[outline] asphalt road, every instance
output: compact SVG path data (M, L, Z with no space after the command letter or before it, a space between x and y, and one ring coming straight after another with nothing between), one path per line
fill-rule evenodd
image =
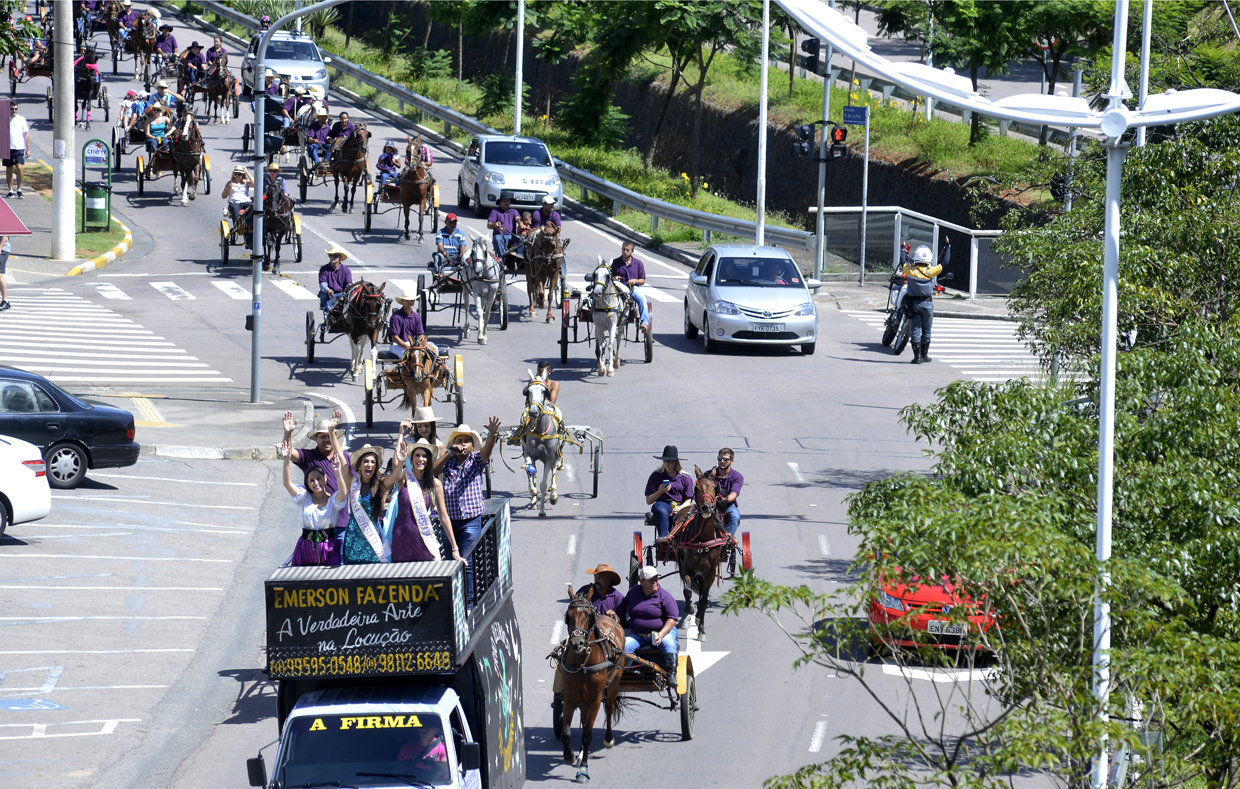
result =
M60 708L0 711L7 743L0 779L20 787L243 786L244 760L275 739L274 704L262 676L261 579L292 550L297 520L272 462L153 461L120 471L56 500L48 522L14 527L5 541L0 600L13 616L0 653L0 697L49 699ZM645 365L638 344L621 349L625 363L612 379L595 376L593 348L576 344L554 376L564 384L559 403L570 423L592 425L607 436L599 497L591 499L586 457L567 456L558 501L544 521L528 510L523 476L496 466L496 495L513 497L516 602L525 648L525 717L530 782L572 780L550 732L550 671L544 663L564 610L563 583L585 583L585 569L603 561L623 569L644 509L640 492L665 443L705 470L721 446L736 448L736 468L745 475L741 530L751 532L756 571L767 580L829 592L845 581L856 543L847 533L845 495L896 471L927 469L927 459L896 419L901 406L926 400L960 373L948 364L914 367L882 350L872 326L824 306L817 351L732 349L713 356L682 336L680 299L688 273L683 265L642 253L656 290L654 361ZM89 358L53 357L59 376L74 390L158 394L249 383L250 335L244 329L249 289L249 268L218 261L219 186L240 155L241 124L204 126L215 188L186 207L171 203L166 178L137 197L131 155L116 180L117 206L151 246L95 274L36 282L13 293L15 319L26 301L47 297L77 299L110 312L90 338L100 343ZM660 784L750 786L830 755L840 734L875 734L892 729L859 685L814 668L791 672L796 654L774 624L755 614L724 618L711 608L706 642L682 643L700 666L697 738L680 743L678 714L641 706L617 726L617 748L591 756L595 785L631 785L635 776L658 775ZM292 285L315 291L322 249L334 241L351 251L354 275L387 282L389 291L423 272L432 244L399 239L392 214L377 218L374 234L361 233L362 214L327 213L331 187L315 187L301 212L307 260L263 281L263 390L318 395L361 414L362 388L346 377L347 340L321 347L314 364L305 364L304 315L318 306ZM488 346L462 340L444 312L430 318L430 338L465 356L466 421L478 427L493 413L510 425L520 414L522 379L539 359L558 357L558 328L518 310L506 332L492 322ZM570 270L576 279L620 247L612 233L569 215L563 234L572 239ZM352 442L390 443L401 413L389 405L371 431L354 421ZM437 150L435 167L447 210L454 210L456 159ZM875 683L895 700L908 690L905 678L875 671ZM51 150L50 125L30 112L36 146ZM127 62L119 77L104 76L113 97L134 85ZM175 359L134 362L153 347L196 367L159 366ZM210 37L172 21L181 44ZM332 108L365 119L369 113L333 95ZM376 141L405 137L372 118ZM41 95L43 80L20 85L19 95ZM139 440L157 440L153 428L139 431ZM259 440L278 441L276 424ZM116 652L143 648L186 652Z

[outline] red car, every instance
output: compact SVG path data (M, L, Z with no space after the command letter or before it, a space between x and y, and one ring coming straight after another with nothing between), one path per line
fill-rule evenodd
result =
M997 616L993 610L988 612L980 605L957 592L954 585L946 579L934 585L916 583L916 579L910 584L883 583L877 596L870 601L868 616L874 642L882 641L888 646L912 647L927 646L942 649L960 649L969 629L987 631L996 624ZM955 608L964 605L969 612L964 619L951 615ZM912 634L900 631L904 628L925 633L926 637L913 640ZM974 649L982 649L982 645L974 645Z

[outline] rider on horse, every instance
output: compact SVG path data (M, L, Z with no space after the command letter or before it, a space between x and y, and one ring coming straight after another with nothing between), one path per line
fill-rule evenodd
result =
M353 282L351 270L343 263L348 256L346 250L333 243L326 251L329 261L326 265L322 266L319 271L319 296L321 308L326 315L332 312L336 303Z
M449 213L445 218L445 223L436 236L436 250L432 256L431 267L436 274L442 276L446 267L450 264L457 266L462 262L462 251L468 241L465 235L458 227L458 216L454 213Z
M661 467L652 473L648 479L645 489L645 502L651 508L658 538L666 538L669 531L669 525L678 513L691 506L693 502L693 478L682 468L678 455L678 448L673 445L666 445L661 456L655 457L663 462Z

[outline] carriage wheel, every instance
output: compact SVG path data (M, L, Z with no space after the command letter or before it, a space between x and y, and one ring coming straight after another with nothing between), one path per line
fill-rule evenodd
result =
M646 331L644 339L644 357L646 363L651 363L653 360L653 348L654 346L652 328Z
M305 168L302 165L299 169L299 202L303 204L307 201L308 180L308 176Z
M232 115L233 119L239 118L239 110L240 104L239 97L234 93L232 97Z
M752 560L750 538L750 532L742 532L741 547L741 565L743 570L752 571Z
M230 253L229 230L227 220L221 220L220 242L221 254L221 259L222 265L228 265Z
M248 154L249 152L251 137L251 124L248 123L243 126L242 143L242 150L243 154Z
M138 156L136 164L137 170L137 192L140 197L144 194L145 175L144 160L142 156Z
M363 209L364 217L364 232L368 233L371 232L372 224L372 215L373 209L371 200L364 200L364 205ZM377 201L377 192L374 200Z
M209 169L200 166L200 173L205 182L204 193L203 191L204 196L210 196L211 192L211 178Z
M306 355L308 364L314 363L315 334L315 320L314 311L312 310L306 312Z
M456 422L458 426L464 423L464 405L463 382L457 385L455 393L455 410Z
M118 51L114 48L111 53L112 65L112 73L117 76L119 69L119 55Z
M428 310L428 297L426 291L426 276L423 274L419 274L417 280L418 308L419 316L424 328L426 326Z
M501 275L500 284L500 295L498 303L500 314L500 330L507 330L509 321L509 310L507 288L507 276Z
M113 127L111 135L112 139L112 148L115 157L114 172L120 172L122 165L122 152L121 147L118 143L118 127ZM128 134L127 130L122 134Z
M48 111L49 122L54 121L54 101L52 88L48 87L47 91L46 100Z
M596 445L593 450L593 485L592 498L597 498L599 489L599 475L601 471L601 461L602 447Z
M567 300L564 301L560 340L560 358L561 364L566 364L568 360L568 307Z
M303 259L303 243L301 234L297 233L294 240L295 254L295 262L301 263Z
M686 691L680 698L681 735L683 740L690 740L694 737L696 704L696 687L695 678L690 672L686 677Z

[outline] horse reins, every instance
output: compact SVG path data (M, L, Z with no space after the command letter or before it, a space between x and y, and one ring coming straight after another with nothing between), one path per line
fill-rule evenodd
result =
M586 609L590 612L590 620L588 629L573 629L565 643L558 646L548 657L566 674L591 674L618 667L623 668L623 664L617 665L616 658L618 654L624 654L622 649L618 650L610 637L605 637L598 631L597 622L600 614L595 606L580 597L575 597L568 607L568 611ZM575 653L587 655L593 646L599 646L604 654L604 660L599 663L572 667L563 660L570 647ZM582 639L578 646L571 643L573 638L578 636ZM595 639L588 639L589 632L597 633L599 637Z

